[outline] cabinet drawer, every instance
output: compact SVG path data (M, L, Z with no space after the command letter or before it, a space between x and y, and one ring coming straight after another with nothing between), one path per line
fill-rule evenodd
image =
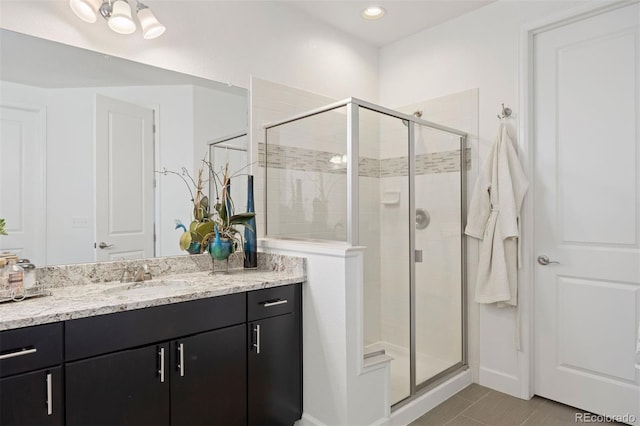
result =
M65 325L65 356L67 361L71 361L172 339L245 322L246 314L245 295L240 293L230 295L166 305L67 321Z
M63 327L62 323L49 324L4 331L0 333L0 377L4 377L62 363Z
M289 285L287 286L276 287L260 290L252 291L247 293L247 299L248 321L251 321L288 313L295 311L297 302L295 289L297 285Z

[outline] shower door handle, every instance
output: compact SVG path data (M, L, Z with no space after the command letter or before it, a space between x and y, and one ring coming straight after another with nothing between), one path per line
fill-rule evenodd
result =
M422 263L423 261L423 250L417 250L416 248L414 255L415 263Z

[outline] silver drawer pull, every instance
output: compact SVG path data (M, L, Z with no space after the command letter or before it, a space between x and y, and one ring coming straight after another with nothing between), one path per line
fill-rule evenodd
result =
M160 359L160 368L158 372L160 376L160 382L164 384L165 378L165 349L161 347L159 350L158 354Z
M256 343L252 344L254 345L252 346L256 348L256 354L260 354L260 326L261 325L257 324L254 329L254 331L256 335Z
M184 358L184 344L180 343L178 347L179 357L179 366L178 364L179 372L181 377L184 377L185 373Z
M3 360L16 357L32 354L37 352L37 348L33 348L27 349L25 348L18 351L0 355L0 360Z
M270 302L262 302L262 305L265 307L269 307L284 304L288 303L288 300L286 299L281 299L283 300L279 300Z
M52 374L48 373L46 377L47 397L47 415L52 415L53 413L53 408L52 403L53 405L52 396Z

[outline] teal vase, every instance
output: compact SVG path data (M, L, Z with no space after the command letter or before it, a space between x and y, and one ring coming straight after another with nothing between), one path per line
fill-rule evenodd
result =
M220 238L220 235L217 226L215 228L215 237L214 241L209 244L209 252L212 258L220 261L227 260L233 251L233 241L226 239Z

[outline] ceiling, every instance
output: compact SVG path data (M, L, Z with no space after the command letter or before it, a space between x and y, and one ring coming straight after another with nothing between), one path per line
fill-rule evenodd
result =
M384 0L380 1L376 0L365 1L357 0L285 0L284 3L375 46L381 47L423 30L437 25L489 4L495 0ZM361 12L367 7L374 5L381 6L388 12L382 19L374 21L367 21L361 17Z

